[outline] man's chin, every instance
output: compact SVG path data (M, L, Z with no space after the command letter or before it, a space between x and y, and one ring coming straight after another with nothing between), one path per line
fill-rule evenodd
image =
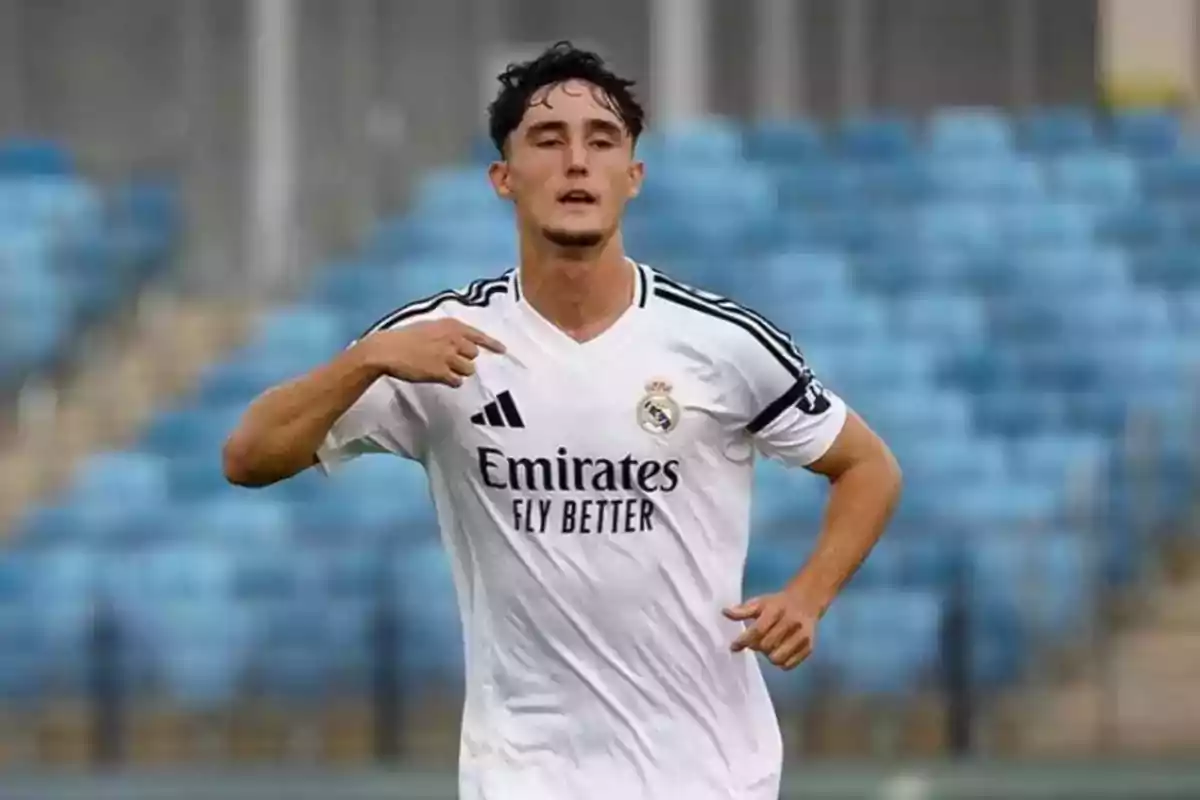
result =
M569 230L548 228L543 230L543 235L546 240L559 247L573 249L593 248L603 243L604 239L604 232L599 230Z

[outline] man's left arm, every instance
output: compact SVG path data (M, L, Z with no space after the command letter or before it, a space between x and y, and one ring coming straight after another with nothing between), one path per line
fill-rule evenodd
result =
M827 478L831 485L822 527L811 555L791 581L777 593L749 600L725 612L732 619L755 620L731 646L735 652L748 648L764 653L776 665L790 670L802 662L813 649L816 624L844 586L850 580L883 533L900 497L901 470L890 450L856 413L849 411L843 428L827 452L806 468Z
M822 385L789 339L786 348L749 349L741 354L742 406L750 421L745 426L759 451L788 465L802 467L830 480L830 492L823 522L813 553L789 582L775 593L751 599L724 611L728 618L748 622L746 629L731 645L735 652L749 648L765 653L773 663L790 670L803 661L812 649L816 624L882 535L900 498L901 470L889 448L842 399Z

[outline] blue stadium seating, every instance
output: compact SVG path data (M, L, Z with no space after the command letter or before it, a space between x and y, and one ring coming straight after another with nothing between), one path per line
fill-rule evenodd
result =
M1041 110L1030 114L1020 121L1018 138L1021 146L1029 152L1040 156L1053 155L1092 148L1096 141L1096 126L1092 117L1086 110L1071 108Z
M51 366L70 352L71 334L112 310L121 298L137 290L154 271L165 264L179 232L174 189L165 183L139 182L103 191L77 172L72 156L53 142L35 139L0 141L0 391L10 391L31 374Z
M647 189L632 206L624 237L632 255L752 305L792 332L818 374L890 441L906 470L906 494L893 529L827 617L813 663L790 677L769 673L770 688L785 702L801 702L814 682L887 698L936 674L940 624L955 586L966 586L976 680L987 687L1018 680L1035 648L1067 639L1090 619L1103 584L1130 580L1146 558L1123 444L1131 418L1152 417L1175 432L1190 419L1200 326L1200 214L1200 161L1184 148L1178 120L1166 113L1129 114L1102 122L1085 109L1061 108L1014 119L990 109L947 109L919 122L889 116L849 119L828 130L805 120L764 121L745 130L719 119L646 137ZM263 317L255 339L211 368L194 394L153 421L129 452L89 458L64 493L29 513L16 528L22 577L0 560L0 696L15 696L71 677L98 593L106 594L145 654L145 672L181 702L206 707L226 703L249 682L295 699L322 697L340 682L364 679L376 612L390 609L399 623L398 657L407 686L460 675L462 643L452 581L420 469L398 459L363 458L331 480L311 472L255 495L228 487L220 477L219 443L255 392L327 358L392 307L509 266L516 253L512 221L477 166L432 173L419 185L410 214L384 219L359 250L320 274L299 303ZM67 285L86 285L92 271L136 268L138 248L160 248L178 228L168 190L147 185L116 202L137 233L93 239L89 266L60 271L46 267L52 232L0 220L0 366L35 364L56 351L79 310ZM758 467L745 592L769 592L785 581L813 545L826 492L824 482L765 461ZM96 198L76 179L69 158L24 145L0 150L0 209L86 224ZM1147 451L1157 470L1159 518L1182 513L1196 477L1178 435ZM1088 528L1072 506L1089 482L1104 524Z

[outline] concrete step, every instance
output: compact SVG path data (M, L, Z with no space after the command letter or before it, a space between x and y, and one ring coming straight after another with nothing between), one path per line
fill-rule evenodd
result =
M0 531L5 531L27 505L59 489L69 478L78 461L91 452L127 445L157 409L194 384L204 367L243 339L259 307L225 300L195 300L164 294L147 298L134 319L124 321L103 336L104 344L90 348L86 363L51 390L43 390L30 405L35 413L29 414L19 432L0 453Z
M1103 663L1094 666L1087 675L1063 687L1027 691L1022 698L1017 751L1041 756L1082 755L1113 751L1142 755L1171 755L1200 747L1200 694L1194 687L1200 672L1200 627L1190 630L1168 627L1148 627L1119 633Z
M1152 624L1200 631L1200 580L1192 580L1179 585L1162 587L1150 600L1148 612L1148 616Z
M1112 655L1110 677L1122 684L1152 684L1200 678L1200 626L1193 630L1169 629L1154 628L1127 632L1119 637Z

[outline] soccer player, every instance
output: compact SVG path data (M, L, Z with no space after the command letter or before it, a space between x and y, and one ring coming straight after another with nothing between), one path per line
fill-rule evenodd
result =
M562 44L500 75L501 89L490 109L490 132L500 154L488 173L497 195L514 206L521 256L515 270L399 307L333 361L256 399L225 445L224 468L229 481L246 486L271 485L318 463L327 470L364 453L385 453L419 461L427 472L443 541L450 554L464 629L466 689L460 752L460 796L465 800L766 800L779 796L781 733L754 652L787 670L811 653L818 621L882 533L899 494L900 472L887 447L843 401L821 385L788 335L758 314L726 299L687 286L625 256L620 229L623 209L642 184L643 166L634 155L644 116L627 81L615 76L596 55ZM755 452L827 476L832 488L817 546L789 584L764 597L741 598Z

